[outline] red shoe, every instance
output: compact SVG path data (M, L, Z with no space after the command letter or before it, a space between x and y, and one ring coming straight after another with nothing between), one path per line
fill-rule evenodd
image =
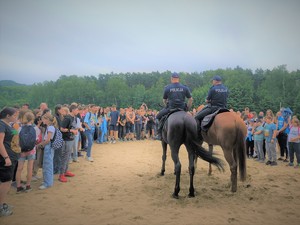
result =
M69 171L67 171L64 175L68 177L74 177L76 175L74 174Z
M67 179L64 174L60 174L62 175L59 175L59 179L58 180L62 182L67 182Z

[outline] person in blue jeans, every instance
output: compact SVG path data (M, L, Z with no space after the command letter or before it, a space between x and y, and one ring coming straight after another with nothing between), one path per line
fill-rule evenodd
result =
M44 115L43 114L42 119L43 123L47 126L44 136L44 137L43 141L39 144L36 146L40 146L43 150L44 148L43 161L43 184L38 189L43 190L53 186L54 181L53 166L54 150L51 146L51 139L53 139L55 131L55 127L58 127L58 125L55 117L48 113Z
M102 120L101 124L99 128L100 128L100 134L98 138L98 143L102 143L107 142L107 135L108 131L107 126L107 122L106 115L103 115L101 119L102 119Z
M90 104L90 111L85 115L84 122L85 128L85 132L88 142L86 157L86 158L89 162L93 162L94 161L92 157L91 156L92 144L93 146L94 139L95 125L96 127L98 123L97 112L98 108L96 105L92 104L91 106Z

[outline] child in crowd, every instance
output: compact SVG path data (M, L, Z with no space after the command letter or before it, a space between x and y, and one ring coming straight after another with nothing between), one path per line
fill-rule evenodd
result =
M47 127L45 133L43 137L43 141L37 146L41 146L44 152L43 157L43 184L38 189L43 190L53 186L54 181L53 172L53 166L54 150L51 145L51 139L53 139L55 131L55 127L58 127L56 119L52 114L46 113L46 114L42 116L42 121Z
M257 153L257 161L262 162L264 162L264 156L263 147L264 135L263 130L264 132L264 127L262 125L262 121L259 119L257 119L253 130L254 148L256 149Z
M290 131L288 137L288 143L289 149L290 163L287 165L292 166L294 166L294 154L296 154L297 163L295 167L295 168L299 168L300 166L300 123L298 119L293 117L292 122L290 127Z
M253 136L252 132L254 124L254 119L250 119L249 122L247 120L247 129L246 146L247 154L248 158L253 157L254 151L254 143Z
M21 152L18 161L18 166L16 176L17 189L17 193L26 192L28 192L32 190L31 185L32 176L34 160L35 160L36 151L35 146L32 150L25 152ZM22 116L21 120L22 126L32 126L35 118L34 114L30 111L28 111ZM21 186L21 176L26 159L28 161L27 164L27 176L26 187ZM38 140L40 129L35 126L34 125L34 129L36 133L36 141ZM21 127L19 132L21 136L21 133L22 127Z
M264 133L266 145L266 149L268 157L268 162L267 160L266 165L276 166L277 164L276 159L276 140L277 142L276 136L277 132L276 131L276 126L274 122L271 121L273 120L272 116L266 116L266 123L264 129Z

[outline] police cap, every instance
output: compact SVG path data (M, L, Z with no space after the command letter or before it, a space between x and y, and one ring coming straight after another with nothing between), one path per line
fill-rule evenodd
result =
M222 81L222 79L219 75L216 75L211 79L217 81Z
M175 72L173 73L172 73L171 77L174 78L179 78L179 74Z

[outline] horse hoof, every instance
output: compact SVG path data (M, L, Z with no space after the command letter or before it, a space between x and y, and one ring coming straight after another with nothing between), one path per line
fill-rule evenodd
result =
M174 193L173 192L172 197L175 199L179 199L179 196Z
M162 172L161 171L160 176L164 176L164 172Z
M195 196L195 194L193 194L189 193L188 196L188 198L194 198Z

